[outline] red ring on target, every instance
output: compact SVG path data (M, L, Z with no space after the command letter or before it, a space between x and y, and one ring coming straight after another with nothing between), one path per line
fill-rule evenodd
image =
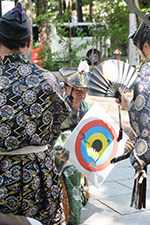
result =
M83 168L89 171L95 172L103 170L109 166L110 164L110 160L115 157L118 149L118 146L117 135L114 129L111 125L106 122L105 122L102 120L94 120L92 121L91 121L84 126L82 128L79 132L77 138L76 137L75 148L75 153L78 160L78 161ZM84 134L91 128L95 126L99 126L107 129L110 133L113 139L113 149L110 156L109 157L105 162L99 165L97 165L97 169L93 167L90 166L89 163L86 162L82 155L81 150L81 145L83 132Z

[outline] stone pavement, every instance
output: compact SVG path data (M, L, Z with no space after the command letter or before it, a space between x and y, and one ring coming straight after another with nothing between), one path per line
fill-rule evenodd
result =
M81 225L150 225L150 164L148 167L147 190L146 205L146 209L139 210L133 209L135 208L130 207L130 203L132 194L132 190L134 181L133 177L134 175L134 169L130 164L129 159L127 159L117 163L102 184L98 190L94 185L89 182L89 190L91 197L86 205L82 208L81 213ZM114 98L106 98L101 97L87 96L86 101L92 104L95 101L99 102L99 103L112 118L115 122L119 124L118 106L115 102ZM121 113L122 125L124 130L128 135L129 125L129 120L128 113L122 110L121 109ZM129 93L129 98L132 99L132 93ZM61 80L59 73L55 74Z
M150 225L150 190L149 186L150 178L150 171L148 167L147 191L146 204L146 209L138 210L131 207L130 206L131 197L132 193L134 169L131 166L128 159L125 160L117 163L106 179L100 187L99 189L98 189L90 183L89 186L89 191L92 196L87 204L82 208L81 213L81 224L86 225L144 225Z
M150 169L148 165L147 193L146 202L146 209L138 210L131 207L130 206L132 191L134 180L133 178L134 174L134 169L130 164L129 159L127 159L117 163L112 170L98 190L94 185L89 182L89 190L91 197L86 205L82 208L81 213L81 224L86 225L130 225L128 224L135 225L150 225L150 189L149 185L150 181ZM88 96L86 100L91 103L98 101L108 114L114 119L117 124L119 121L118 107L114 99L108 98L96 97ZM128 113L124 111L121 111L122 123L125 132L128 134L129 124ZM132 97L132 93L129 93L129 97Z

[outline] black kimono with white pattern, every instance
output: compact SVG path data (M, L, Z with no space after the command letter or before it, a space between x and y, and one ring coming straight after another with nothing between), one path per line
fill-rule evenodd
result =
M137 155L143 162L144 164L148 165L150 162L150 57L146 59L146 60L142 66L140 72L141 77L135 85L134 90L134 96L129 108L129 112L130 122L132 127L136 134L135 146L134 148ZM136 160L133 152L130 157L132 165ZM136 164L134 166L136 169Z
M61 124L69 114L70 110L60 94L59 85L55 76L50 72L41 68L37 65L29 62L26 56L22 53L13 53L5 56L0 65L0 149L1 153L0 158L0 212L10 214L14 214L23 215L34 218L45 224L60 224L62 211L60 205L62 198L62 191L57 170L52 158L51 151L60 133L60 128ZM32 146L47 145L48 143L49 147L48 150L43 152L18 155L2 155L2 152L7 152L28 146Z

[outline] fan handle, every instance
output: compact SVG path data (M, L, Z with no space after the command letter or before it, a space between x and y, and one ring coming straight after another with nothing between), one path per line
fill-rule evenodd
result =
M121 101L121 95L118 90L115 92L115 98L119 99L120 103Z

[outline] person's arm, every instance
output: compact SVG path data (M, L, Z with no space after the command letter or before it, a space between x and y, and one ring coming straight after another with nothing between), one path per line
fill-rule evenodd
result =
M129 138L126 142L124 149L124 153L121 155L115 158L111 159L110 163L115 163L125 159L129 158L132 150L134 146L135 140L135 136L132 129L130 127L129 134ZM122 90L120 89L122 88L118 88L118 92L120 93L121 97L121 101L118 99L116 99L116 103L118 103L123 109L128 111L128 110L130 103L129 99L128 98L127 94L124 94Z
M59 175L61 175L63 169L66 164L66 163L69 159L70 152L64 148L62 147L64 142L67 137L66 134L64 139L63 134L64 136L63 132L62 132L57 140L55 145L53 149L53 155L56 166L58 170ZM71 134L71 131L70 132Z
M61 164L61 160L60 159L56 157L57 147L60 148L58 147L63 145L63 143L61 135L61 133L55 144L52 151L53 157L53 158L54 159L57 169L60 164Z

